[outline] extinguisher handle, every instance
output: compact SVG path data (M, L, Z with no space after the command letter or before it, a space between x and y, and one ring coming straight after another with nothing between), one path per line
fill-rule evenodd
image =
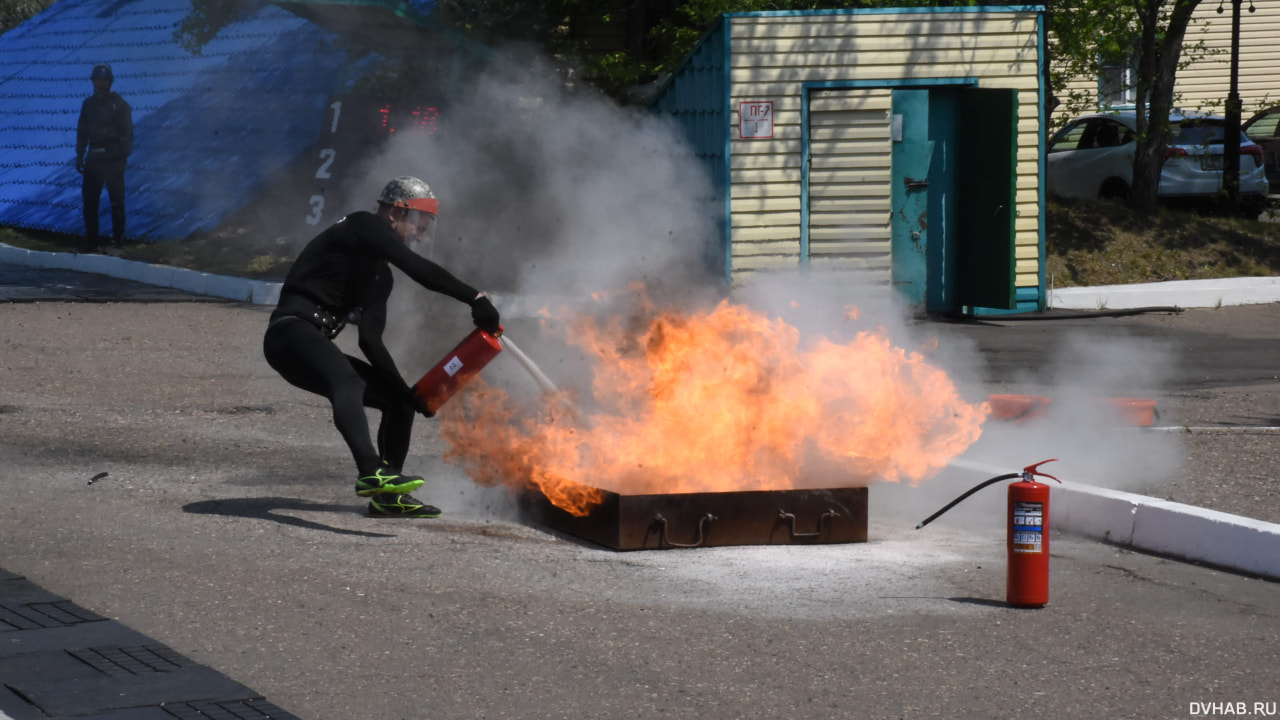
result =
M1035 464L1024 467L1022 473L1025 481L1034 481L1033 476L1040 476L1053 479L1061 484L1061 480L1052 475L1039 470L1040 466L1048 463L1057 461L1057 458L1045 460Z

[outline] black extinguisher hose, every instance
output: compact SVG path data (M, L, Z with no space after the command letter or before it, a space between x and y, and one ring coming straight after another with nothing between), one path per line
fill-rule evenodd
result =
M1021 477L1023 473L1008 473L984 481L970 489L921 522L916 527L917 530L922 528L945 513L953 507L978 491L992 484L1002 481Z
M967 491L918 524L915 529L921 529L976 492L992 484L1011 479L1022 478L1029 481L1033 481L1033 477L1037 475L1051 478L1060 482L1056 477L1037 471L1040 466L1047 463L1056 461L1056 459L1050 459L1026 467L1021 472L1005 474L991 478L980 483Z

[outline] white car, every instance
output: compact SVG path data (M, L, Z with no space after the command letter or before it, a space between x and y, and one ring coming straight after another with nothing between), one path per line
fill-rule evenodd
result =
M1087 115L1074 120L1051 138L1047 153L1047 188L1050 193L1069 198L1127 199L1131 185L1136 143L1136 116L1132 110ZM1183 199L1213 201L1221 197L1222 184L1224 119L1214 116L1187 116L1176 113L1169 118L1173 124L1166 150L1158 191L1161 200ZM1263 149L1241 132L1239 194L1241 212L1255 217L1266 208L1269 188L1263 165Z

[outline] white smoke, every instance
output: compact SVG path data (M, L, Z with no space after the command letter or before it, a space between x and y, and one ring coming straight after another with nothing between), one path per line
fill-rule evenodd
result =
M441 214L432 258L469 283L509 301L499 304L509 333L557 384L583 384L587 370L558 337L544 332L528 312L538 307L513 308L514 299L582 300L595 291L617 291L638 280L654 287L716 292L721 278L707 269L708 250L718 242L717 217L722 213L706 171L673 123L642 110L623 108L589 91L568 92L547 63L526 56L518 66L482 78L444 112L436 134L395 137L360 173L363 189L350 196L374 198L384 182L402 174L426 179L441 201ZM1173 356L1169 348L1150 342L1084 334L1042 351L1058 358L1046 373L993 378L975 340L915 320L889 286L796 272L757 274L734 291L735 299L785 319L806 333L844 339L861 330L884 328L901 348L921 352L951 375L967 401L981 402L992 392L1037 394L1053 399L1047 416L1027 423L987 421L982 439L953 467L915 488L879 483L870 488L874 516L916 523L980 480L1050 458L1059 458L1044 470L1076 482L1135 490L1157 484L1181 462L1179 443L1173 435L1144 432L1124 423L1105 397L1157 397ZM401 368L410 382L471 329L466 309L451 300L420 291L402 278L393 303L389 344L398 357L415 357L418 364ZM537 388L517 364L500 358L484 374L485 381L514 393L536 394ZM1004 492L992 487L952 512L949 522L979 515L988 523L993 508L1003 508Z
M1162 406L1162 393L1176 359L1175 349L1168 343L1085 328L1062 334L1058 342L1028 349L1049 359L1038 373L1030 365L1012 377L987 377L985 392L1047 398L1047 411L1012 420L989 419L980 440L937 478L916 488L881 485L872 487L873 510L895 522L914 525L984 479L1021 470L1025 466L1056 458L1040 470L1074 483L1148 494L1175 476L1183 461L1182 441L1176 434L1149 430L1136 423L1132 400L1154 402L1157 410ZM1003 528L1007 482L977 492L944 516L949 524ZM1005 330L1027 333L1026 326Z
M715 208L709 205L714 193L707 173L673 123L645 110L621 107L591 90L569 91L548 63L523 54L480 79L443 110L437 132L392 138L382 156L367 164L360 175L369 184L363 195L373 198L383 182L402 174L425 179L440 199L441 213L433 258L470 283L492 292L534 296L582 296L596 291L617 289L636 279L656 285L703 270L707 244L714 239Z

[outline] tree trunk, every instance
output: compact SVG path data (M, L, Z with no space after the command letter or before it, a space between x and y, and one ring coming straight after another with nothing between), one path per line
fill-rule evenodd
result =
M1173 107L1173 93L1184 37L1192 15L1201 0L1175 0L1165 31L1157 41L1159 11L1165 0L1140 0L1143 54L1139 64L1138 135L1129 205L1135 210L1149 213L1156 209L1158 201L1158 188L1170 126L1168 120Z

